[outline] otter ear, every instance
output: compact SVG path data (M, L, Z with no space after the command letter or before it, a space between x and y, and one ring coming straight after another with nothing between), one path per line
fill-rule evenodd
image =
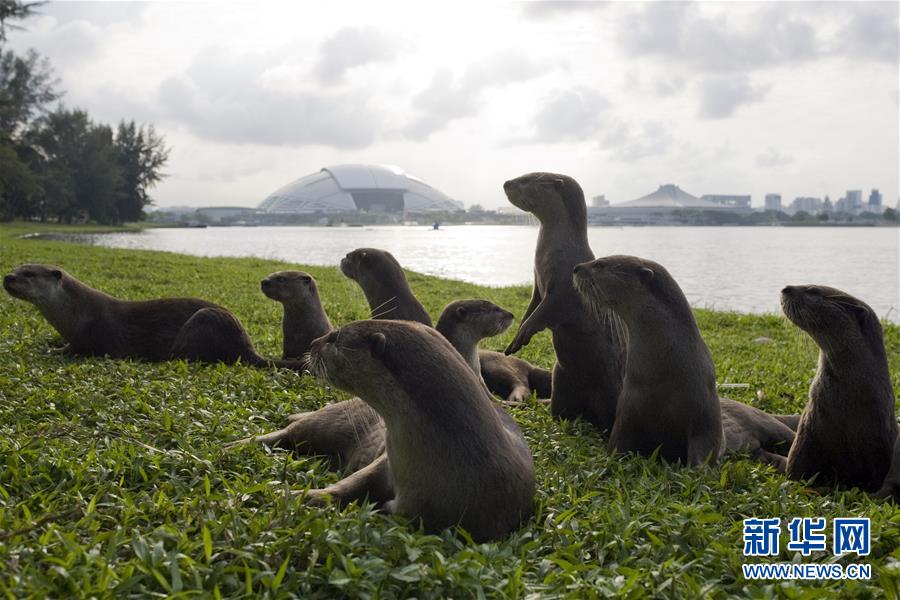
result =
M62 276L62 272L57 269L55 269L51 271L51 275L58 280L61 280Z
M561 190L564 188L565 184L564 180L559 178L555 178L553 181L553 184L556 190Z
M375 333L370 335L369 340L371 347L371 351L373 355L377 356L381 356L384 354L386 347L386 337L381 333Z
M464 319L467 314L467 309L463 306L459 306L455 309L455 313L458 318L463 319Z
M641 267L638 271L638 275L642 282L646 283L652 280L654 276L654 272L652 269L645 267Z

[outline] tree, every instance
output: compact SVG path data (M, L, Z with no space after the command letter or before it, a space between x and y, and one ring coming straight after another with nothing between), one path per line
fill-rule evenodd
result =
M895 223L900 222L900 215L898 215L898 211L892 208L886 208L882 214L882 219L886 220L886 221Z
M37 13L36 9L41 5L46 4L46 0L30 2L23 2L20 0L0 0L0 42L6 41L6 29L21 29L20 26L9 23L9 21L25 19Z
M0 145L0 220L10 220L16 216L32 217L36 211L34 199L41 191L36 177L11 146Z
M165 146L164 141L155 131L152 125L147 127L137 127L134 121L127 122L121 121L118 126L115 138L116 159L122 175L122 188L117 207L117 218L119 222L140 220L145 217L143 209L152 202L147 191L165 176L162 169L168 158L169 150Z
M7 142L16 138L31 121L40 114L45 113L49 104L59 98L60 94L55 90L56 80L47 60L39 56L34 50L30 50L25 56L21 57L10 51L0 52L0 142Z

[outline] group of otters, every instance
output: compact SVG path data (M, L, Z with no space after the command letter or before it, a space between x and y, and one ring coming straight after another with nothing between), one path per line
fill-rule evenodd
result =
M204 300L183 298L125 302L88 287L57 267L22 265L4 278L4 288L13 296L33 303L68 343L62 350L71 354L161 360L176 358L284 367L306 372L356 397L292 416L284 429L232 443L256 442L326 456L350 475L327 487L301 492L310 504L347 503L367 497L385 511L420 520L427 532L460 525L478 542L505 536L532 515L535 477L532 455L520 429L490 392L516 404L534 396L547 399L554 417L585 419L609 434L609 449L619 453L657 454L666 460L694 466L730 453L747 453L796 479L827 485L860 487L879 496L900 498L900 443L881 325L869 305L837 289L815 285L787 286L780 293L786 318L810 335L820 347L818 368L802 415L773 415L717 395L715 367L684 294L668 272L658 262L622 255L594 259L587 237L586 205L581 187L567 175L533 172L503 184L509 202L539 219L532 297L516 335L503 354L478 349L479 341L507 330L514 315L485 300L457 300L446 306L436 325L413 294L398 262L387 251L355 249L341 261L340 270L362 287L373 315L334 330L320 303L314 278L300 271L278 272L261 281L262 292L284 305L282 360L261 358L240 322L228 310ZM557 360L551 373L511 356L543 329L550 329Z

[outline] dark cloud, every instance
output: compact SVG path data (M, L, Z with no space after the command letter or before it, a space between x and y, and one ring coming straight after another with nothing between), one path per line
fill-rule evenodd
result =
M395 58L400 50L400 45L396 37L373 27L344 27L323 42L320 47L317 61L314 68L314 72L319 82L325 85L332 85L342 82L347 71L356 67L372 63L389 61Z
M869 2L854 4L852 14L845 18L843 26L837 34L835 52L843 56L889 62L896 64L900 61L900 5L896 2Z
M819 53L814 28L805 20L793 15L781 5L765 5L746 19L728 18L727 14L713 17L705 15L698 3L668 2L649 3L639 10L628 12L619 27L617 39L621 47L631 56L651 56L671 62L682 62L693 68L708 71L744 70L815 58Z
M757 156L755 161L757 166L763 168L773 168L783 166L791 163L794 161L793 157L784 154L774 148L769 147L767 151Z
M377 120L368 108L368 96L362 90L338 93L271 90L261 86L260 78L266 67L263 57L234 57L219 49L210 49L197 56L188 70L181 76L168 78L159 87L157 96L161 111L167 121L181 126L201 138L223 142L298 146L316 144L345 149L365 147L374 141L377 130Z
M715 75L707 77L700 81L698 87L699 102L698 117L709 119L719 119L729 117L742 105L754 103L763 100L768 91L768 87L752 85L746 75L739 74L737 75Z
M414 96L412 106L417 114L403 130L405 136L418 141L426 140L431 134L444 128L455 120L476 115L482 106L484 93L493 88L534 79L546 72L543 66L520 54L510 53L501 53L471 65L458 79L449 68L443 68L436 71L429 86Z

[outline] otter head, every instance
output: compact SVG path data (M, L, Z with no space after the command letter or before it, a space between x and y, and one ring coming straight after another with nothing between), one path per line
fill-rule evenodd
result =
M261 281L260 286L263 293L268 297L282 303L290 303L301 302L317 295L316 282L310 274L300 271L280 271L270 275Z
M41 304L50 302L65 295L64 282L66 275L61 269L52 266L33 264L27 264L18 267L4 277L3 286L11 296L37 304Z
M374 270L383 275L393 272L402 274L402 269L398 261L388 251L370 248L360 248L350 252L341 260L340 269L345 276L360 283Z
M579 185L573 178L561 174L537 172L524 175L503 183L504 191L510 203L524 211L532 213L542 222L567 216L574 226L580 228L586 224L586 208L583 191Z
M447 305L443 311L435 328L449 339L463 333L467 337L477 340L498 335L508 329L512 323L514 318L513 314L486 300L457 300Z
M415 322L376 320L354 321L313 341L309 355L310 373L344 391L362 398L384 417L416 410L443 410L433 405L441 404L435 399L447 396L448 390L475 390L476 395L481 387L463 360L446 339L434 329Z
M573 272L573 282L576 289L587 304L595 309L610 309L620 312L645 294L656 276L656 268L662 268L656 263L631 256L609 256L576 265Z
M781 304L784 313L789 320L812 337L825 353L834 353L846 348L855 349L866 348L875 356L885 355L881 325L873 310L864 302L840 290L828 286L812 285L793 285L784 287L781 293Z

